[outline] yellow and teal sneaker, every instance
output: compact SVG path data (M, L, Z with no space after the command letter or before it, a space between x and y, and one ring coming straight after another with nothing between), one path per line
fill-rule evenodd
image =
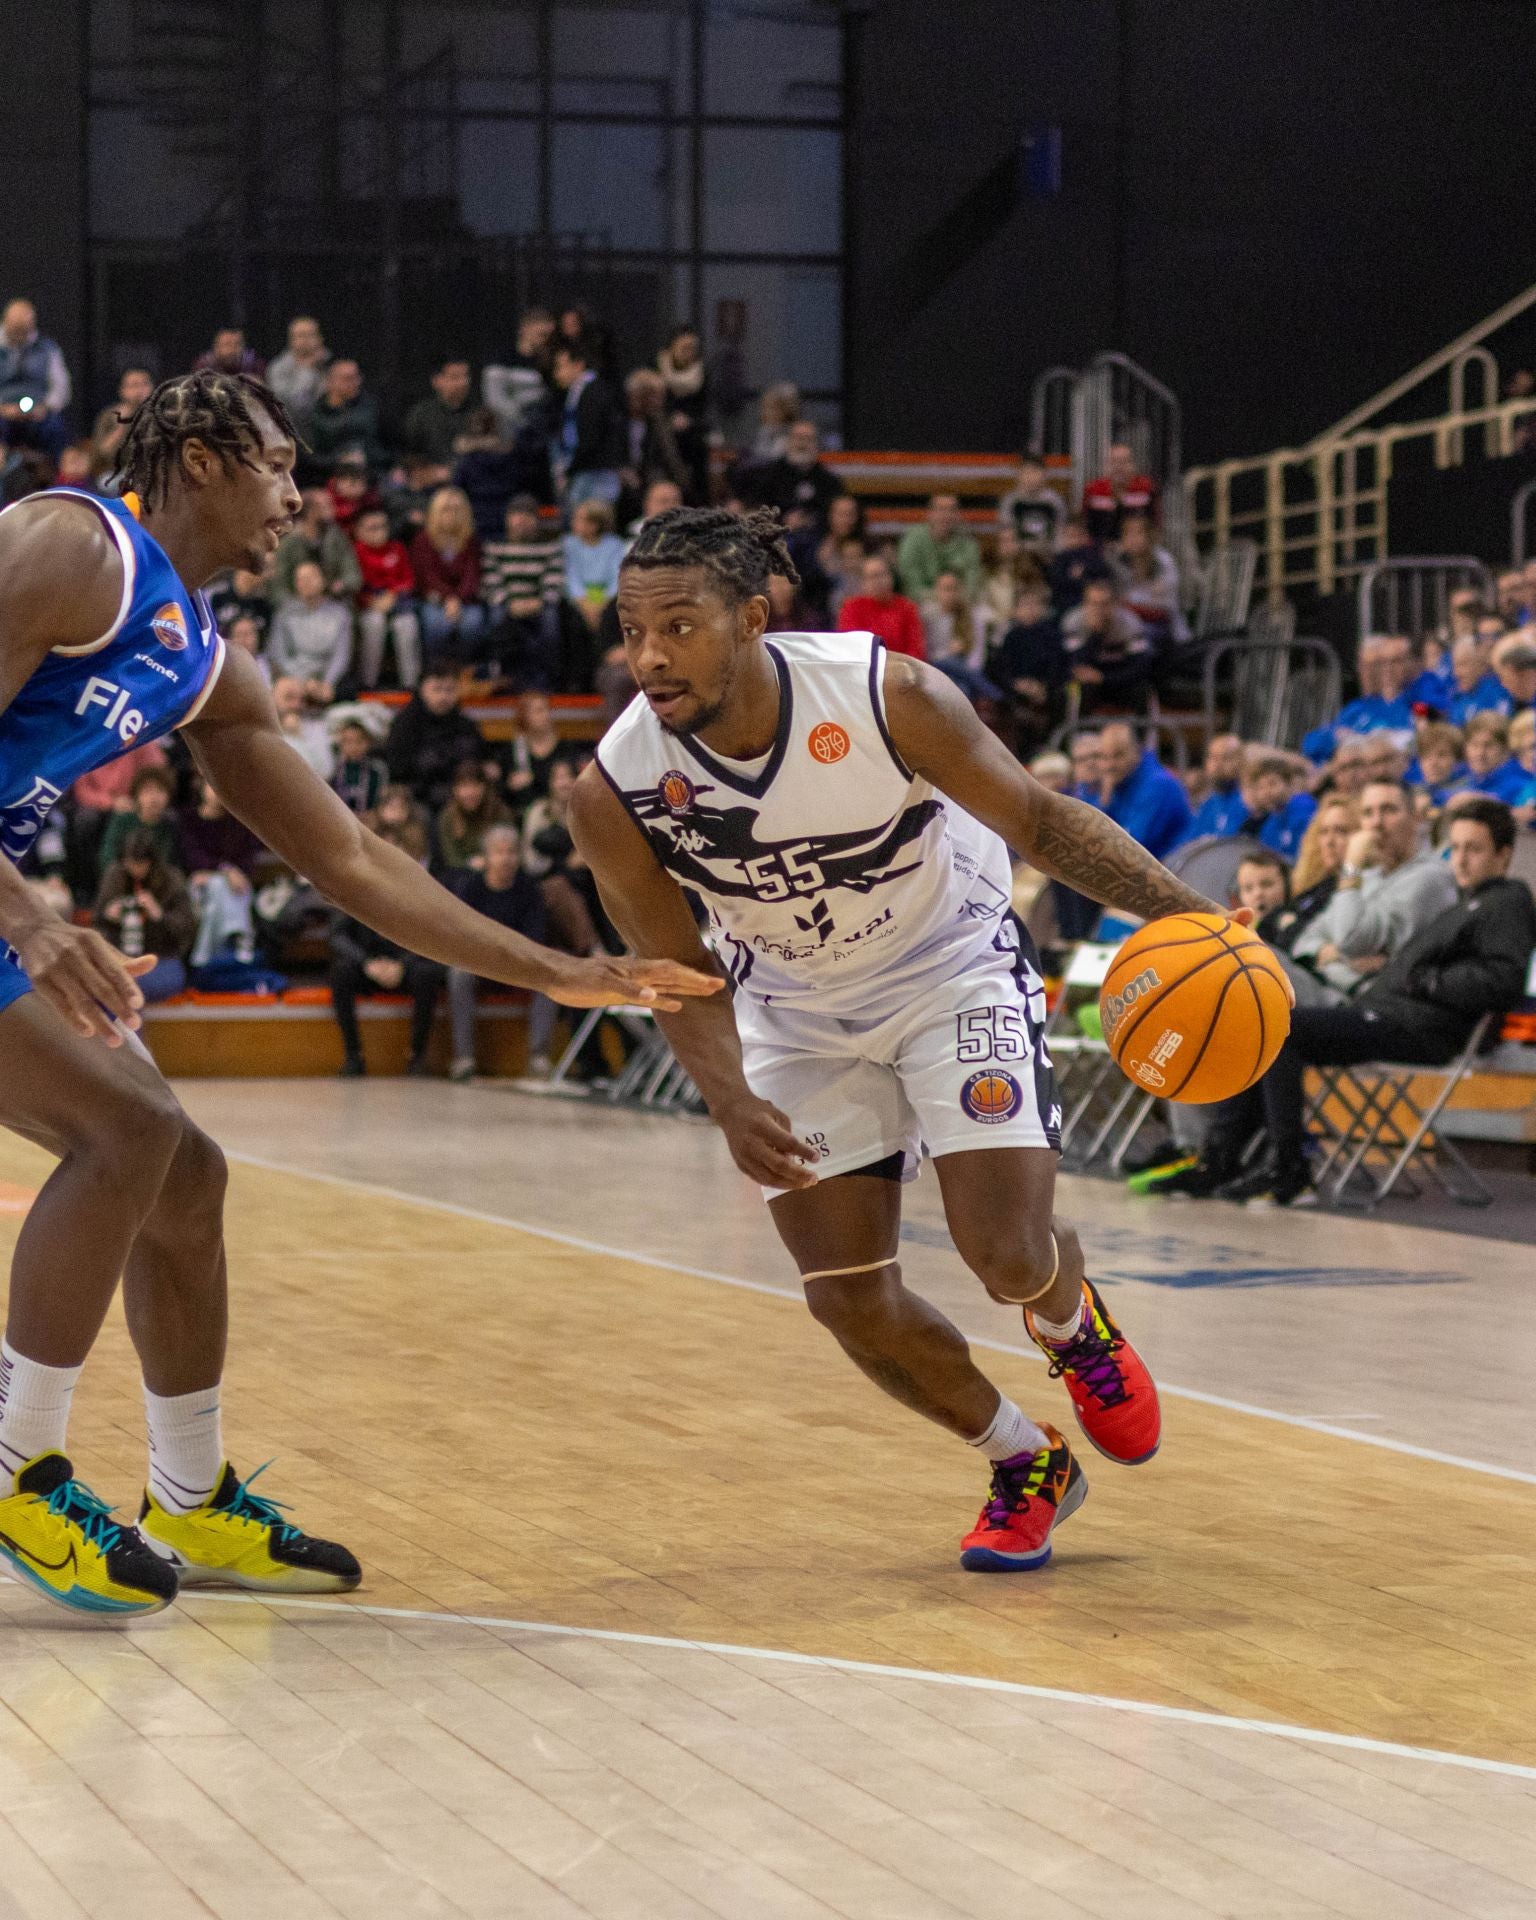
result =
M330 1593L354 1590L363 1578L358 1561L344 1546L310 1536L284 1520L281 1505L255 1496L248 1488L265 1466L242 1482L227 1461L215 1489L201 1506L183 1514L166 1510L146 1491L138 1525L150 1548L174 1570L182 1586L227 1585L273 1593Z
M131 1525L112 1520L110 1509L73 1477L72 1464L63 1454L51 1450L35 1457L15 1476L16 1492L0 1500L0 1556L27 1585L58 1605L79 1612L124 1618L157 1614L174 1600L179 1586L174 1568L154 1552Z

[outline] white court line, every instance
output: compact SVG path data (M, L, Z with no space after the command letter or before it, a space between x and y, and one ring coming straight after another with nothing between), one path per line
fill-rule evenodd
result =
M1536 1783L1536 1767L1294 1725L991 1678L742 1645L496 1617L395 1608L358 1603L197 1589L182 1593L181 1602L217 1602L321 1611L339 1615L364 1615L381 1619L473 1626L487 1630L702 1652L725 1657L971 1690L1073 1706L1094 1707L1167 1722L1225 1730L1428 1763Z
M802 1288L778 1286L692 1266L630 1248L617 1247L501 1215L393 1187L312 1170L260 1156L226 1149L227 1157L236 1162L521 1232L584 1251L741 1289L798 1301L803 1298ZM1536 1487L1536 1473L1428 1448L1384 1436L1362 1432L1307 1415L1294 1414L1185 1387L1157 1382L1159 1394L1230 1411L1424 1460ZM1038 1349L967 1335L971 1346L1044 1363Z

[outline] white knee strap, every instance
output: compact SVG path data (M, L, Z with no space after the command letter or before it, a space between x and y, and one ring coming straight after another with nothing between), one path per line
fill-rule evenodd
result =
M1053 1250L1053 1261L1050 1276L1043 1285L1027 1296L1018 1297L994 1295L994 1297L1011 1304L1028 1305L1050 1291L1057 1279L1059 1271L1059 1249L1053 1231L1050 1236Z
M825 1278L850 1276L878 1270L888 1265L896 1263L897 1256L889 1256L880 1260L840 1269L822 1270L801 1275L802 1283Z

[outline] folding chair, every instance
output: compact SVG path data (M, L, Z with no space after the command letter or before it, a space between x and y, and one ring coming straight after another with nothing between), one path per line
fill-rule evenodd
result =
M1434 1127L1488 1038L1495 1016L1484 1015L1455 1061L1441 1067L1389 1062L1313 1069L1319 1078L1308 1112L1309 1125L1321 1128L1325 1142L1322 1158L1313 1171L1318 1194L1336 1205L1359 1205L1370 1211L1401 1185L1411 1197L1423 1190L1418 1174L1437 1184L1449 1199L1466 1206L1489 1205L1494 1197L1452 1140ZM1428 1104L1420 1107L1413 1084L1432 1079L1437 1087ZM1351 1197L1351 1184L1364 1188L1363 1197Z
M1075 1017L1078 1008L1097 995L1118 949L1117 944L1080 943L1070 955L1057 1004L1045 1029L1045 1039L1055 1069L1058 1097L1062 1108L1061 1137L1063 1161L1082 1169L1092 1165L1109 1149L1108 1165L1117 1171L1156 1100L1120 1073L1103 1039L1081 1032ZM1074 1141L1086 1133L1086 1149L1074 1151Z

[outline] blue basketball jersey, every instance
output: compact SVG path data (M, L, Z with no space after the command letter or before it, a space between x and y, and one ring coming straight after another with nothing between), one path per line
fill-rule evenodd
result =
M124 569L117 619L100 639L81 647L56 649L35 671L0 718L0 853L19 861L47 816L73 782L139 745L165 735L193 718L211 693L222 664L224 645L202 592L189 593L159 545L140 526L130 503L60 487L18 502L7 512L28 512L39 498L71 498L103 516L117 543Z

